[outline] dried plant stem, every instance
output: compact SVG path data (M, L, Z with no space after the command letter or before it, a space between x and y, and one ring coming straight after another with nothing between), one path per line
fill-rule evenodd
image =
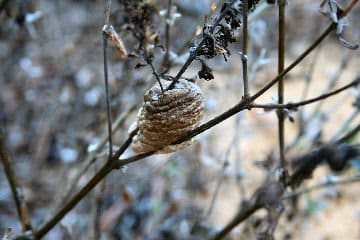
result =
M285 61L285 10L286 0L279 0L278 4L279 10L279 20L278 53L278 74L284 71ZM282 174L281 180L285 186L286 180L286 167L285 150L284 152L285 146L285 118L283 109L279 109L277 112L278 120L278 136L279 146L280 166L284 174ZM283 77L279 79L278 86L278 103L283 105L284 99L284 81Z
M109 24L111 9L111 0L105 0L106 3L105 8L105 23L106 25Z
M251 98L251 100L255 100L275 84L296 66L311 52L324 40L326 36L328 36L335 28L336 30L336 24L332 22L326 29L313 43L286 68L280 74L267 84L254 95Z
M81 176L85 173L89 166L95 162L97 158L96 157L99 152L105 145L108 139L108 134L105 134L95 148L87 157L81 164L78 168L75 174L65 185L66 185L65 189L61 193L61 194L57 199L53 206L49 216L51 216L59 209L61 205L65 204L71 194L75 189L78 182ZM112 134L116 132L124 123L127 118L137 107L138 103L135 103L127 110L118 116L118 117L113 124L112 129Z
M169 21L171 16L172 0L168 0L168 4L167 9L165 27L165 50L166 50L162 64L162 72L168 72L168 71L170 67L170 21Z
M309 91L310 86L312 82L316 64L317 60L318 62L320 51L321 53L322 45L319 45L317 49L315 50L314 55L309 65L309 67L304 77L305 79L305 83L301 96L300 100L303 100L307 98L307 95ZM302 109L300 109L298 115L298 132L296 137L294 141L289 145L286 147L285 151L289 150L297 141L297 139L300 139L304 134L305 130L305 124L304 113Z
M148 59L150 58L148 57L146 52L143 54L145 54L145 58L147 62L150 66L152 70L152 72L156 79L160 87L162 92L164 92L164 90L161 82L160 77L155 68L153 64L152 60Z
M326 86L322 92L325 93L326 93L333 89L340 78L342 74L346 69L351 59L351 55L350 52L347 52L342 58L340 63L338 66L338 67L334 73L330 78L327 85ZM319 102L311 114L310 113L308 119L313 119L321 112L321 108L323 107L324 102Z
M12 194L16 207L18 216L21 223L23 233L24 232L32 229L29 213L28 209L26 205L22 189L18 179L17 179L15 171L12 165L11 155L9 151L6 146L4 130L0 126L0 156L4 169L7 179L9 183Z
M241 134L240 124L242 115L240 114L236 116L235 121L235 128L234 143L235 161L235 175L236 183L237 183L240 196L240 200L244 200L242 199L245 198L246 194L245 188L243 181L243 173L242 160L240 148L240 132Z
M220 190L222 184L225 178L225 172L227 168L229 165L229 158L230 152L235 142L234 141L234 140L236 133L234 133L234 137L227 150L225 154L224 159L221 170L218 177L213 195L212 196L210 204L208 210L207 210L205 215L204 218L205 219L209 218L214 208L218 194Z
M106 186L106 179L105 179L99 184L98 188L97 186L98 191L96 191L93 197L93 203L92 208L93 214L93 218L92 231L93 229L92 235L91 235L93 239L101 239L100 219L101 215L101 207L103 202L103 198Z
M109 87L108 82L108 74L107 53L107 48L108 42L106 34L104 30L103 31L103 50L104 74L105 88L106 96L107 116L108 133L109 151L109 155L108 160L110 161L111 160L112 152L112 129L111 131L112 125L111 112ZM105 26L109 24L111 7L111 0L106 0L105 13Z
M336 141L334 142L341 144L339 143L343 143L350 139L360 132L360 122L358 125L351 130L345 135Z
M166 91L172 89L175 85L182 75L195 59L197 56L197 54L198 52L205 43L207 39L210 36L206 35L205 35L201 42L198 45L194 51L190 52L190 54L188 58L177 74L172 81L172 83L167 87ZM213 26L209 32L211 34L214 32L215 28L221 21L225 16L226 11L222 11L225 13L219 15L215 21L215 22L213 25ZM229 6L232 6L235 1L236 0L232 0L230 4L229 2Z
M282 199L286 199L290 198L316 190L331 186L342 185L359 182L360 180L360 174L348 178L342 179L335 181L330 181L330 180L323 183L320 183L306 188L300 189L297 190L284 195Z
M64 215L68 212L82 199L108 174L112 170L110 161L108 161L94 176L73 198L66 204L47 222L42 226L41 226L39 230L34 233L34 239L40 239L57 223L61 220Z
M339 138L340 135L347 130L347 129L358 115L360 114L360 109L356 107L350 116L348 116L348 117L340 127L338 131L335 133L331 139L334 140L338 138Z
M249 217L261 207L253 202L255 201L250 201L248 202L244 202L235 217L218 233L213 237L212 236L211 240L220 240L224 238L228 233L240 223L247 219Z
M248 46L248 1L243 1L243 11L242 9L243 15L243 21L242 26L243 32L242 30L243 35L241 59L242 63L243 73L243 82L244 94L244 98L247 99L250 97L248 82L248 68L247 64Z
M109 160L111 159L112 153L112 133L111 135L112 129L111 131L112 126L111 113L110 98L108 82L108 74L107 55L107 38L104 32L103 34L103 46L104 66L104 72L105 88L106 96L107 116L107 120L108 132L109 152Z
M320 112L321 114L321 109L324 103L323 101L319 101L314 108L314 109L305 120L304 117L299 118L301 119L299 132L295 139L293 140L291 144L288 145L286 151L290 150L291 149L303 138L306 131L305 131L304 127L305 123L308 124L315 119L316 119ZM347 53L342 58L341 62L338 67L334 74L332 76L327 83L327 84L322 91L323 94L327 93L331 90L332 90L339 78L346 68L351 58L351 54ZM304 95L304 99L306 95L304 94L305 90L304 88L303 97ZM315 59L313 62L313 67L315 64ZM302 115L302 112L299 112L299 115ZM309 86L308 82L306 85ZM316 58L315 55L314 58Z
M302 101L294 103L280 104L250 104L249 108L254 108L273 109L283 109L296 110L298 107L317 102L335 95L339 93L352 87L354 87L360 84L360 79L358 76L355 80L335 90L325 94L323 94L317 97Z

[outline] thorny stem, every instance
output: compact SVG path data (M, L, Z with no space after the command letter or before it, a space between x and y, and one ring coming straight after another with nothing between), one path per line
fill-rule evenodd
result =
M85 186L47 222L36 232L34 234L34 239L39 239L42 237L68 213L81 200L112 170L120 168L125 165L132 163L156 153L154 151L133 156L126 159L118 159L126 149L130 144L137 130L135 130L120 148L112 157L115 161L112 163L109 162L105 164ZM228 110L209 121L203 124L197 128L191 131L184 137L172 143L173 144L177 144L185 141L207 130L230 117L243 110L248 108L250 103L254 101L275 84L306 57L330 32L336 28L336 24L332 23L301 55L280 74L256 93L250 97L249 101L241 101L237 104ZM239 218L235 221L229 231L240 222L252 215L259 207L254 205L243 209L239 211L245 214L238 214ZM178 74L171 84L175 85L177 81L193 60L194 60L195 56L191 54L188 59ZM352 9L348 7L343 16Z
M241 57L243 72L243 80L244 94L244 98L247 99L250 97L249 91L248 80L248 68L247 64L248 46L248 1L243 1L243 21L242 25L243 31L243 43Z
M278 54L278 74L284 71L285 59L285 10L286 0L279 0L279 21ZM286 180L286 168L285 151L284 153L285 145L285 118L283 109L279 109L277 112L278 120L278 135L279 145L280 167L283 172L281 178L282 183L285 184ZM283 105L284 99L284 81L283 77L279 79L278 86L278 103Z
M17 211L21 224L23 233L28 230L32 230L28 209L26 205L23 193L22 188L16 176L12 163L11 155L9 151L6 146L4 130L0 126L0 156L8 182L9 182L10 187L16 207Z

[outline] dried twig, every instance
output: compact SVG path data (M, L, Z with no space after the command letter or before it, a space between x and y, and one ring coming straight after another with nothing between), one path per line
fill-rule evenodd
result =
M169 70L170 66L170 21L172 4L172 0L168 0L167 13L166 12L165 30L165 53L162 64L162 72L166 72Z
M286 0L281 0L278 2L279 12L279 29L278 33L279 37L278 42L278 74L283 72L285 64L285 10ZM284 152L285 146L285 114L283 109L279 109L277 112L278 120L278 134L279 146L280 166L283 172L281 179L284 185L286 181L285 176L286 178L286 169L285 150ZM283 105L284 99L284 82L282 77L278 83L278 103Z
M6 143L4 131L0 126L0 156L8 182L9 182L10 187L16 207L18 216L21 223L23 233L24 232L32 229L28 208L27 208L24 197L22 188L18 179L17 179L15 171L12 165L11 155L9 151L6 146Z
M229 156L232 148L235 142L234 140L235 138L236 133L235 132L233 139L230 144L230 145L225 153L224 159L222 165L221 171L219 174L215 188L214 192L212 195L211 201L208 209L205 214L204 219L205 219L209 218L212 213L220 188L225 178L225 172L227 168L229 165Z
M248 68L247 64L248 46L248 10L249 6L248 5L248 1L243 1L243 21L242 25L243 31L243 40L242 45L243 43L241 57L243 72L243 78L244 98L248 99L250 95L249 91L248 80Z
M355 80L333 91L321 95L317 97L302 101L294 103L280 104L250 104L249 108L254 108L273 109L282 109L297 110L298 107L317 102L325 99L338 94L339 93L352 87L354 87L360 84L360 77L358 76Z
M112 152L112 129L111 131L112 123L111 114L110 97L108 81L108 74L107 53L107 47L108 43L107 36L106 32L104 30L109 23L111 7L111 0L106 0L105 15L105 24L103 30L103 47L104 67L104 74L105 88L106 96L107 116L108 132L109 152L109 158L108 156L109 161L111 160Z
M359 182L360 180L360 175L356 175L347 178L341 179L335 181L333 180L329 180L325 182L321 183L308 187L300 189L297 190L286 194L283 197L283 199L287 199L290 198L307 193L311 192L312 191L321 189L326 187L333 186L342 185Z
M195 49L196 50L191 51L189 56L185 63L181 68L177 74L173 79L171 84L170 84L166 90L172 89L175 85L182 75L195 59L198 55L198 53L202 47L206 42L206 41L209 36L207 35L205 35L201 42L198 45ZM225 16L226 15L226 11L222 11L224 12L222 13L217 17L213 26L210 30L209 33L211 34L214 32L215 28L221 21ZM233 0L232 0L229 4L228 6L231 6L237 1Z

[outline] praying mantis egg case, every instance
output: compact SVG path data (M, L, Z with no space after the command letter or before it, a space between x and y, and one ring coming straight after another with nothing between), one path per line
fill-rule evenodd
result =
M139 153L143 153L153 151L160 153L168 153L180 150L191 144L191 140L175 145L171 145L171 143L186 135L190 131L198 127L204 111L202 91L198 85L185 79L179 79L174 88L163 92L158 83L149 89L144 96L144 102L138 113L136 123L131 128L140 128L134 137L131 146L134 152ZM171 81L162 81L163 90L170 86Z

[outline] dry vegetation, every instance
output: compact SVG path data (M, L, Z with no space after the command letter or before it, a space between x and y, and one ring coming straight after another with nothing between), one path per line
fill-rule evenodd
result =
M330 1L288 1L284 8L285 41L279 41L279 4L269 4L265 1L248 1L248 23L244 24L246 17L236 4L243 1L170 1L145 0L127 1L120 0L106 1L44 1L0 0L0 155L3 167L0 172L0 230L5 239L180 239L221 239L223 232L227 239L360 239L359 181L360 177L359 117L360 101L359 77L360 54L356 44L360 35L360 8L357 0ZM195 124L178 138L171 139L171 143L183 143L192 138L192 144L184 149L165 155L148 152L135 154L129 146L137 132L128 130L135 121L147 90L154 85L161 97L159 82L163 82L165 92L181 76L196 81L203 93L204 114L199 127ZM326 29L330 29L303 60L298 58ZM111 144L107 139L109 112L112 118ZM107 44L105 72L104 72L103 43ZM285 70L297 59L301 60L290 71ZM103 78L108 80L108 96ZM279 149L279 138L285 142Z

